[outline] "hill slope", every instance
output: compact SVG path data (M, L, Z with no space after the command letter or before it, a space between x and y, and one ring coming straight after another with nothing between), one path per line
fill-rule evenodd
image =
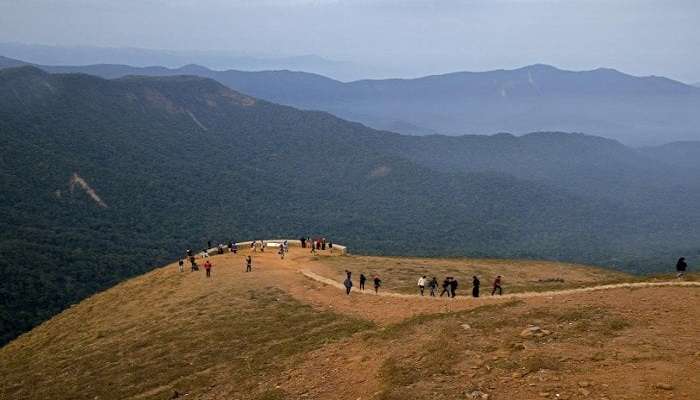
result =
M299 268L350 268L355 276L366 271L360 264L386 266L386 260L349 257L312 256L294 247L284 261L275 254L256 254L252 273L242 272L245 252L212 257L214 277L206 279L203 272L178 272L174 264L128 281L84 301L0 349L0 397L31 399L293 399L412 399L430 397L450 399L480 398L482 392L493 398L583 398L590 397L664 399L669 397L692 398L699 388L696 326L699 321L697 287L622 289L544 297L534 297L516 301L485 295L481 298L392 298L354 292L348 297L342 290L307 279L299 273ZM587 281L588 286L609 277L604 271L577 266L511 261L462 260L466 267L454 266L454 276L466 283L476 267L484 274L494 275L517 270L517 276L506 273L506 291L520 281L548 277ZM412 259L430 272L444 260ZM547 331L534 336L521 333L532 323ZM394 274L388 265L381 277L389 285L393 285Z
M509 132L521 134L536 131L563 131L584 132L618 140L628 144L659 144L682 140L697 140L700 136L697 127L700 120L696 111L700 106L700 88L660 77L635 77L610 69L575 72L562 70L546 65L534 65L512 70L501 70L482 72L459 72L413 79L366 80L344 83L318 75L301 72L279 71L249 72L231 70L218 72L194 65L173 69L158 67L137 68L121 65L90 65L86 66L42 66L49 72L82 72L110 78L132 75L148 75L155 76L189 74L212 78L234 89L267 100L300 108L328 111L340 117L361 122L372 127L412 134L441 133L451 135Z
M305 112L244 96L208 79L181 76L166 78L131 77L110 81L82 74L52 75L31 67L0 70L0 91L11 94L0 98L0 132L3 138L0 177L3 199L0 205L3 256L0 268L11 279L2 280L3 306L1 312L3 342L89 294L144 271L187 248L203 246L207 240L228 241L238 237L324 235L370 253L388 253L543 257L602 262L621 256L626 236L638 232L638 215L603 200L590 199L548 186L498 173L449 173L432 170L387 150L397 135L379 132L318 112ZM11 273L19 266L25 266L23 275Z

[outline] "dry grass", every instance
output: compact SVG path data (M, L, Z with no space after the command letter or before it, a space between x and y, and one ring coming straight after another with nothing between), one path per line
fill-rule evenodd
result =
M369 277L378 275L382 278L384 289L402 293L413 294L417 293L417 279L424 275L430 278L436 276L441 286L443 277L450 276L456 277L460 284L457 294L470 295L472 280L472 276L478 276L482 284L482 294L490 294L491 284L497 275L504 276L504 289L506 293L535 292L569 289L593 285L627 282L634 280L632 276L616 271L600 268L575 264L543 261L447 258L420 258L348 256L344 257L321 257L317 259L318 263L316 270L339 280L346 269L353 271L355 276L363 273Z
M269 399L282 398L280 391L259 387L259 382L271 379L280 367L289 364L299 354L373 327L371 323L316 310L293 299L279 289L268 287L231 286L224 289L199 286L210 282L193 281L194 276L180 275L161 276L157 273L149 279L139 278L95 297L61 315L20 340L9 345L0 351L0 399L125 399L142 397L167 400L176 389L180 394L189 393L191 399L203 395L213 386L220 385L222 377L235 384L239 391L235 398L254 398ZM190 295L183 295L182 285L189 285Z

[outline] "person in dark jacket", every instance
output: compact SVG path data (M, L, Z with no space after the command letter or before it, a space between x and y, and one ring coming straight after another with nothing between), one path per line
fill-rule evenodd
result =
M681 257L677 262L676 266L677 276L679 279L683 277L685 273L687 268L687 264L684 257Z
M476 277L478 276L473 276L473 288L472 293L473 297L477 298L479 297L480 285L480 280Z
M456 297L456 291L458 287L458 282L456 278L453 278L450 283L450 289L452 296L452 298Z
M430 296L435 297L438 286L439 285L437 280L436 277L433 277L429 284L430 292Z
M362 272L360 275L359 281L360 287L359 285L360 290L364 291L365 287L365 283L367 279L365 275Z
M441 298L446 292L449 298L450 296L451 298L451 277L446 277L444 281L443 282L442 287L443 289L440 295Z
M251 256L247 256L246 259L246 272L252 272L252 260Z

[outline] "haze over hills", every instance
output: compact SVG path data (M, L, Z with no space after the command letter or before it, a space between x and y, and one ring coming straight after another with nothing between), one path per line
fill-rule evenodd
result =
M362 123L375 128L420 135L436 133L454 135L506 132L520 134L536 131L561 131L582 132L614 139L630 145L655 145L684 140L700 140L700 115L695 111L700 108L700 89L683 83L660 77L635 77L610 69L575 72L562 70L546 65L534 65L514 70L502 70L483 72L462 72L411 79L364 80L345 83L318 75L301 72L283 71L246 72L233 70L215 71L193 64L173 69L158 67L136 68L123 65L89 65L77 67L40 67L51 72L82 72L110 78L132 75L162 76L186 74L212 78L234 89L266 100L299 108L327 111L337 116Z
M223 241L244 238L321 234L347 244L355 251L375 254L457 255L543 258L590 262L637 272L664 270L677 253L698 254L698 213L698 185L687 179L687 165L664 151L630 149L614 141L582 135L544 133L515 137L506 134L487 137L417 137L377 131L321 112L304 111L263 101L234 91L212 80L193 76L131 77L109 80L82 74L49 74L31 66L0 70L0 108L2 144L0 223L1 271L8 279L1 281L3 343L73 302L181 254L184 247L200 248L207 240ZM32 265L21 274L12 274L17 265ZM611 180L600 179L611 172Z
M77 46L55 46L19 43L0 43L0 54L37 64L56 65L123 64L140 67L156 66L175 67L196 63L215 69L232 69L253 71L258 70L276 70L283 69L307 71L321 74L343 80L358 79L369 71L366 67L343 61L330 60L313 54L285 56L254 55L229 51L181 51L115 47Z

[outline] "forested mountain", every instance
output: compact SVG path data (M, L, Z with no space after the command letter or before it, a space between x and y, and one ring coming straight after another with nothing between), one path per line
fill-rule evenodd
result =
M583 132L618 140L631 145L656 145L675 141L700 139L700 112L700 88L661 77L634 77L608 68L578 72L561 70L547 65L534 65L518 69L481 72L461 72L411 79L364 80L345 83L310 73L285 71L246 72L233 70L217 71L194 65L173 69L158 67L137 68L121 65L90 65L77 67L40 67L51 72L82 72L110 78L132 75L160 76L186 74L212 78L233 89L267 100L300 108L328 111L340 117L360 122L375 128L420 135L436 133L454 135L508 132L519 134L535 131L564 131Z
M648 173L662 173L669 185L684 184L683 175L667 163L609 140L581 135L535 134L517 138L507 135L453 138L438 136L416 137L378 131L320 112L303 111L250 97L208 79L190 76L158 77L129 77L111 80L80 74L50 74L32 66L0 70L0 193L0 272L6 278L0 281L0 342L6 341L89 294L179 256L186 247L201 248L204 242L321 234L350 246L352 251L376 254L455 255L545 258L589 262L641 272L662 269L679 252L698 252L697 213L682 221L675 216L691 210L684 201L665 203L636 201L621 190L618 196L606 196L598 177L619 169L616 180L641 193L634 180ZM592 182L591 190L577 190L578 182ZM691 189L682 195L693 199ZM659 215L649 211L662 206Z

